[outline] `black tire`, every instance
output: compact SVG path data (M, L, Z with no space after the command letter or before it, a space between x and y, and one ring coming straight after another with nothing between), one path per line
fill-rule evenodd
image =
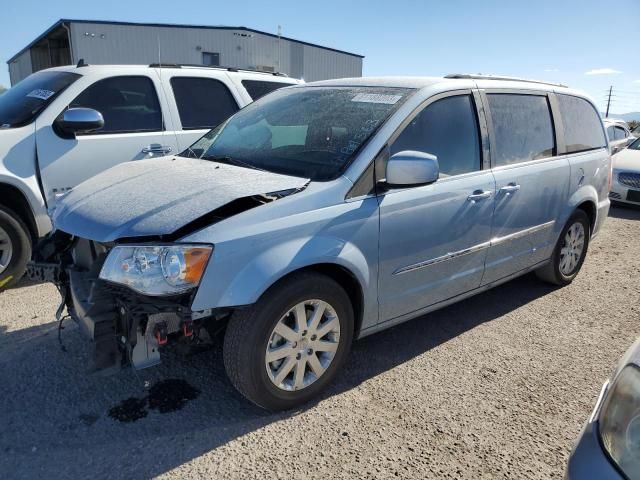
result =
M312 272L302 272L293 275L274 285L252 306L235 311L229 322L225 335L223 350L224 363L227 374L235 388L250 401L263 408L272 411L287 410L304 404L316 397L326 388L343 366L351 347L354 329L354 315L352 306L348 296L342 287L332 279L324 275ZM331 305L339 318L340 330L339 344L333 359L324 373L314 382L302 389L294 391L286 391L279 388L270 380L265 363L265 352L272 332L279 320L292 308L299 303L312 298L324 301Z
M12 211L0 205L0 228L8 235L12 250L11 258L7 267L0 274L0 292L8 288L18 282L24 274L27 264L31 257L32 249L32 244L28 229L22 220ZM0 259L2 254L0 252Z
M542 280L549 283L560 286L564 286L570 284L578 274L585 260L589 245L591 228L589 218L583 210L577 209L572 215L567 222L561 233L549 263L536 271L536 275ZM581 256L572 271L568 275L562 272L560 266L560 256L567 232L575 223L579 223L583 226L585 234L584 245Z

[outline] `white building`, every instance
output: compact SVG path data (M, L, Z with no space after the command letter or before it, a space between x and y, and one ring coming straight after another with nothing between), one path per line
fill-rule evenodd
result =
M154 63L173 64L215 65L282 73L309 81L346 77L362 76L363 56L243 27L158 24L61 19L8 61L11 85L16 83L35 71L55 66L74 64L82 59L88 64L150 64Z

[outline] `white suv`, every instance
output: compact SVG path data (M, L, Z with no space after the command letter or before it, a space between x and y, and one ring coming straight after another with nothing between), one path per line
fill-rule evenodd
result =
M124 161L145 159L183 151L209 130L255 99L281 87L302 82L281 75L224 68L170 65L128 66L88 66L82 61L77 65L49 69L33 74L0 96L0 290L21 277L31 254L32 243L52 230L48 214L59 197L76 185L102 171Z

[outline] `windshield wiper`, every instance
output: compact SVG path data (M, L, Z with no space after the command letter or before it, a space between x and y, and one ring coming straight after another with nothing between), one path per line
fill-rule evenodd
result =
M268 172L267 170L261 168L238 159L227 156L210 156L204 155L200 159L211 161L233 165L256 170Z

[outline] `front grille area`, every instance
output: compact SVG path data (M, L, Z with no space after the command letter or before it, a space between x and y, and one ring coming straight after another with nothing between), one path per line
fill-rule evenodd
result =
M609 193L609 198L616 199L622 199L622 196L618 193L613 191Z
M633 188L640 189L640 173L628 172L622 172L618 174L618 180L620 184Z

